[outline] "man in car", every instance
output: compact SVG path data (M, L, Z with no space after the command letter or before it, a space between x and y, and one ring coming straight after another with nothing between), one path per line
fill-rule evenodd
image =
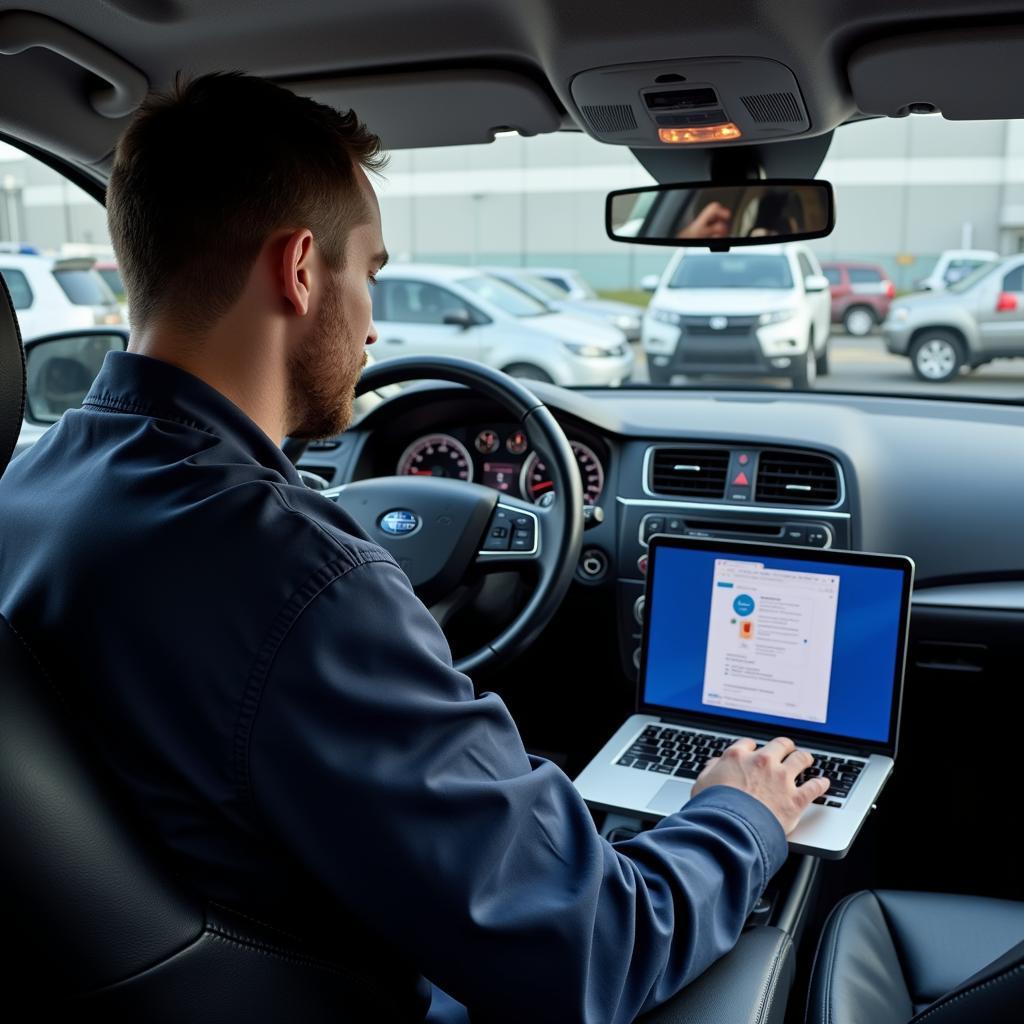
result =
M107 195L110 228L134 318L130 351L109 354L82 408L69 413L0 479L0 609L57 681L145 822L207 897L306 934L329 947L352 984L346 1020L422 1020L436 984L432 1019L472 1020L625 1022L672 995L733 946L755 901L787 855L786 834L827 782L794 783L811 757L781 737L761 747L742 739L702 773L687 807L631 842L603 841L569 779L551 763L527 754L505 705L454 670L444 637L391 555L373 544L339 506L306 488L279 447L284 437L332 437L347 425L366 346L376 341L369 289L386 258L377 202L365 171L381 166L379 142L351 113L343 115L256 78L206 76L147 100L120 141Z

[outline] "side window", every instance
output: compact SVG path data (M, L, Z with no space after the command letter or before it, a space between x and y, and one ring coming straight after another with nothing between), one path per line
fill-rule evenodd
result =
M849 271L850 282L854 284L877 284L881 282L882 277L879 271L869 268L851 268Z
M2 275L10 293L13 306L15 310L28 309L33 303L33 292L25 275L22 271L11 268L0 268L0 275Z
M1002 285L1002 291L1007 292L1024 293L1024 263L1007 273L1004 277Z
M804 280L815 273L815 272L806 254L798 251L797 256L801 279Z
M824 267L823 272L824 276L828 279L830 285L836 286L841 283L841 273L838 267Z
M428 282L408 280L393 280L388 282L389 287L386 298L388 319L396 322L441 325L448 314L466 312L468 307L465 302L446 289Z

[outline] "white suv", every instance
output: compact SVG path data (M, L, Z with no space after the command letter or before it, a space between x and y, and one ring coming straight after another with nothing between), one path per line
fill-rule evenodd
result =
M23 340L83 327L120 325L123 319L115 296L93 267L93 259L75 259L55 260L41 256L0 251L0 273L6 282L18 319Z
M820 374L828 373L828 347L831 312L829 285L814 254L800 243L774 246L742 247L718 254L702 249L679 249L671 258L652 297L642 324L642 338L652 385L668 385L678 375L692 376L707 375L779 376L790 378L797 387L809 387Z
M373 315L380 339L372 351L377 360L404 355L450 355L475 360L519 377L552 382L565 386L617 386L631 376L634 357L622 331L596 321L557 312L518 289L475 268L443 265L408 264L387 266L379 275L373 291Z

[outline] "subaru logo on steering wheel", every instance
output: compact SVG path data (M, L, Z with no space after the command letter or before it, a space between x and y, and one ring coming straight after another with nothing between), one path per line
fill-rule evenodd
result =
M394 536L406 536L416 531L421 526L421 520L416 514L409 510L399 509L387 512L380 519L378 525L382 531Z
M709 324L710 328L717 331L725 329L728 325L728 321L726 317L722 316L715 316L710 318Z

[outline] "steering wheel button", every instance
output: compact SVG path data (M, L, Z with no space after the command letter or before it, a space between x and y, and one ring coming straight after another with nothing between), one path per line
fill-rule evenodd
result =
M515 528L525 528L532 525L532 520L527 516L517 516L514 521Z
M497 526L492 528L483 545L483 550L488 551L508 551L512 533L506 526Z

